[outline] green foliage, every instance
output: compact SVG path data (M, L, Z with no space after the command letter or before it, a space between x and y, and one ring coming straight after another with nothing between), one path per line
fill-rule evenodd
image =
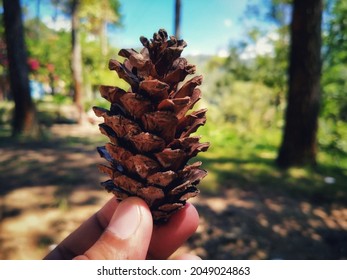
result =
M324 37L324 58L322 82L323 95L322 114L321 126L322 134L321 144L326 148L333 152L337 150L347 154L347 146L346 142L347 136L347 79L347 26L347 5L346 1L331 1L331 10L327 11L328 15L327 30Z
M283 170L276 167L274 161L277 154L277 148L280 142L281 130L277 128L263 129L256 135L252 133L242 136L234 125L230 123L221 124L208 121L204 127L198 130L203 140L211 142L211 148L205 153L201 153L199 156L203 162L203 166L209 173L207 177L202 181L201 186L204 192L217 193L221 190L230 186L234 187L249 188L257 188L263 193L269 192L274 193L286 193L286 195L298 196L316 200L321 199L325 201L347 200L347 195L345 184L347 177L347 157L340 153L332 153L329 151L322 150L319 154L318 160L321 164L316 168L291 168L287 170ZM326 181L326 177L334 177L335 183L329 185Z
M213 81L215 86L203 90L209 104L210 115L216 120L227 122L233 125L242 137L249 135L258 137L264 129L275 128L281 128L283 124L283 114L286 102L285 95L287 88L288 44L288 26L281 26L275 31L268 31L264 36L263 32L256 28L251 29L249 33L249 38L244 41L234 45L230 50L229 56L223 61L220 59L214 58L207 64L209 75L215 77ZM264 41L272 46L272 51L268 53L251 53L250 50L256 45L259 40Z
M121 81L116 74L108 70L107 62L110 57L114 57L118 50L107 47L107 24L120 24L121 17L119 11L119 0L104 0L100 1L90 0L82 1L79 15L82 23L81 30L81 37L84 83L85 96L84 98L87 102L96 95L97 86L101 84L108 84L123 87L127 87L126 83ZM69 31L57 31L50 29L36 17L35 19L29 19L25 22L26 32L26 41L30 58L39 62L40 67L31 73L31 78L42 83L47 85L53 82L55 87L56 93L71 96L70 92L72 83L72 78L70 65L71 51L71 35ZM53 5L59 10L69 17L71 8L71 1L53 1Z
M288 57L289 51L289 26L292 1L276 0L264 0L264 5L268 7L267 12L256 6L251 6L248 16L255 17L259 20L270 19L274 22L276 27L272 26L266 30L262 27L253 27L247 30L248 37L243 38L241 42L236 42L230 50L229 57L224 60L224 64L220 59L213 58L209 64L209 75L217 72L220 77L214 80L215 87L209 87L207 97L212 106L210 115L217 120L221 120L231 123L241 135L253 133L258 137L263 129L269 127L276 127L280 128L283 124L284 109L286 104ZM321 83L323 92L318 140L321 148L334 154L347 154L346 146L347 133L347 79L347 2L334 0L329 2L331 9L326 11L325 18L328 19L325 24L323 52L324 64ZM272 51L266 54L256 53L247 53L253 47L266 37L268 44L272 46ZM219 117L214 117L215 113Z
M3 14L0 13L0 51L0 75L3 75L5 72L6 57L6 53L5 34L3 19Z
M35 72L31 74L36 78L34 79L44 83L49 83L49 64L53 65L54 69L53 73L55 80L62 80L67 87L61 90L66 93L69 85L71 84L70 59L71 45L71 37L69 33L65 31L61 31L57 32L48 28L48 27L41 22L36 20L29 20L25 22L26 32L26 42L30 59L31 58L37 59L41 67ZM38 34L35 32L39 29L39 39L37 38Z
M235 46L230 49L230 51L229 55L225 62L225 67L227 71L231 73L234 79L238 80L249 81L253 79L255 73L252 68L254 68L253 62L249 61L241 60L242 54L245 50L245 47L237 47Z
M265 55L260 55L255 58L256 72L256 79L263 82L267 86L272 88L278 92L280 100L281 98L283 102L285 98L285 93L287 90L287 73L288 65L289 49L288 26L282 26L277 29L275 33L275 38L269 38L269 43L271 43L273 47L273 53Z
M0 125L2 125L10 123L12 118L12 112L14 105L13 103L3 101L1 102L0 103Z
M208 96L205 95L208 100L212 98L215 105L215 109L212 109L213 105L210 106L212 118L218 118L220 120L230 123L237 128L239 135L246 135L250 134L257 135L262 129L276 126L278 110L275 105L276 99L276 92L260 83L240 81L231 82L227 75L224 80L218 83L212 97Z
M71 100L68 96L61 94L55 94L52 98L52 103L58 105L68 105L72 104ZM48 99L47 97L46 99Z
M102 84L113 85L121 87L128 88L128 84L122 80L118 78L118 76L115 72L108 69L108 62L109 58L113 58L120 59L117 54L119 50L111 48L106 56L101 55L101 49L99 43L96 41L87 39L87 34L84 34L82 41L82 56L84 68L85 81L86 81L92 86L96 86Z
M94 34L100 34L102 28L105 23L109 23L119 25L121 17L119 12L120 4L118 0L85 0L81 2L81 6L79 16L82 20L83 25L85 29Z

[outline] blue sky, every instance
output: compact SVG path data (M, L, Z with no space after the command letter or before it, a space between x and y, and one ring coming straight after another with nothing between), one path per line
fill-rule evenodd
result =
M241 36L243 29L240 19L244 13L247 2L246 0L181 0L182 5L181 24L181 36L188 44L185 53L198 54L204 53L213 54L225 51L228 47L230 40L237 39ZM149 37L160 28L165 28L169 34L173 34L174 30L174 0L152 0L148 1L140 0L121 0L121 12L124 16L123 21L124 28L116 30L112 35L112 39L117 45L121 45L127 47L133 47L139 44L138 38L142 35Z
M214 54L225 55L231 42L241 40L246 28L255 22L245 16L245 10L249 0L181 0L181 36L188 44L184 54ZM136 48L141 46L139 39L141 35L149 37L160 28L165 28L171 36L174 31L174 8L175 0L120 0L123 27L111 29L109 35L111 43L120 48ZM52 24L52 18L54 11L50 6L48 1L43 0L41 6L41 18L48 24ZM23 0L24 4L29 5L29 11L34 15L36 1L27 0ZM54 26L64 26L69 25L69 22L60 15ZM260 3L262 0L252 0L252 3Z

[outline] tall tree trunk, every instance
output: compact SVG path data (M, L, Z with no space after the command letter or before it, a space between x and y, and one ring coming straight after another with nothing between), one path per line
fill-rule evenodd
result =
M178 39L180 39L180 29L181 17L180 19L181 13L181 0L175 0L175 37Z
M102 21L100 28L99 35L100 33L100 40L101 52L102 56L106 56L108 52L108 47L107 30L107 21L103 20Z
M73 79L74 95L73 99L78 111L78 122L81 123L83 115L83 82L82 59L82 54L80 41L79 26L79 21L78 12L80 5L80 0L72 0L71 12L72 26L71 30L72 38L72 51L71 66Z
M289 82L288 103L285 117L286 121L282 143L279 152L277 160L277 164L282 167L287 167L295 165L316 164L317 142L318 117L320 102L321 48L322 0L294 0L291 28L290 62L289 69Z
M37 40L38 40L40 36L40 25L41 9L41 0L37 0L36 5L36 17L35 21L36 19L35 34Z
M7 53L9 64L10 89L15 103L12 131L13 136L17 136L21 135L26 136L36 136L38 132L38 125L37 123L35 107L30 94L29 77L28 79L29 71L27 61L27 54L24 39L24 35L21 9L19 0L3 0L4 16L5 33L7 48Z

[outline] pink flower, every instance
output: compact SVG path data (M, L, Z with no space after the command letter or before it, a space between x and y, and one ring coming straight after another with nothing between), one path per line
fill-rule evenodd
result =
M40 64L38 60L34 58L29 58L28 60L28 64L30 71L36 71L40 68Z

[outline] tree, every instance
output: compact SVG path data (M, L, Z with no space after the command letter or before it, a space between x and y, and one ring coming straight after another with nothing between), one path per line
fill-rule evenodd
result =
M27 19L25 22L26 45L30 59L34 59L38 61L40 65L39 69L34 74L34 79L39 82L44 83L50 83L52 91L57 84L56 81L62 81L66 88L70 87L72 83L72 76L70 71L66 71L70 68L71 62L70 56L71 54L71 33L63 30L56 31L47 27L42 21L38 21L37 18L32 19ZM56 93L62 93L60 94L68 93L64 86L63 88L61 82L57 89ZM39 31L39 39L37 39L37 31ZM54 78L54 86L51 79Z
M7 66L7 59L5 38L5 33L3 25L0 25L0 101L4 100L6 98L8 86L7 71L6 72ZM0 22L3 22L3 15L1 12L0 17Z
M323 105L321 114L323 118L321 122L322 126L322 133L329 136L319 140L324 148L328 148L330 152L342 152L347 153L347 82L346 78L347 68L347 23L346 19L347 15L347 1L328 1L328 5L326 13L327 22L326 23L326 30L324 38L324 44L323 55L324 59L322 75L322 91Z
M175 0L175 32L175 36L178 40L180 37L180 29L181 17L180 19L181 13L181 0Z
M83 18L83 25L88 32L94 35L98 36L100 43L100 47L102 56L107 56L108 51L107 28L108 24L119 25L121 16L119 12L120 4L118 0L84 0L81 4L80 12L79 15L82 20Z
M119 0L68 0L61 1L55 0L51 0L57 9L59 9L69 17L71 18L71 59L72 81L72 87L74 92L73 99L76 106L79 112L79 122L82 122L83 110L83 102L85 87L83 83L83 70L82 35L89 34L97 35L100 39L100 47L101 51L96 55L101 56L108 52L107 45L106 26L110 23L114 24L119 22Z
M38 132L38 128L35 107L30 94L29 78L28 77L29 71L27 63L27 56L23 29L22 14L19 0L3 0L5 33L7 49L7 53L9 70L10 86L15 105L13 120L13 127L12 132L13 136L17 136L21 135L26 136L35 136Z
M311 164L312 165L316 164L317 142L318 118L320 103L320 92L321 58L320 56L321 46L322 0L293 0L292 20L290 28L291 38L290 47L289 70L288 100L285 118L285 124L282 142L277 159L277 164L282 167L287 167L295 165Z
M83 114L83 75L82 58L82 54L80 38L79 25L79 19L78 12L81 4L80 0L73 0L71 6L71 40L72 44L71 57L71 67L73 79L74 95L74 102L77 107L79 114L78 122L81 123Z

